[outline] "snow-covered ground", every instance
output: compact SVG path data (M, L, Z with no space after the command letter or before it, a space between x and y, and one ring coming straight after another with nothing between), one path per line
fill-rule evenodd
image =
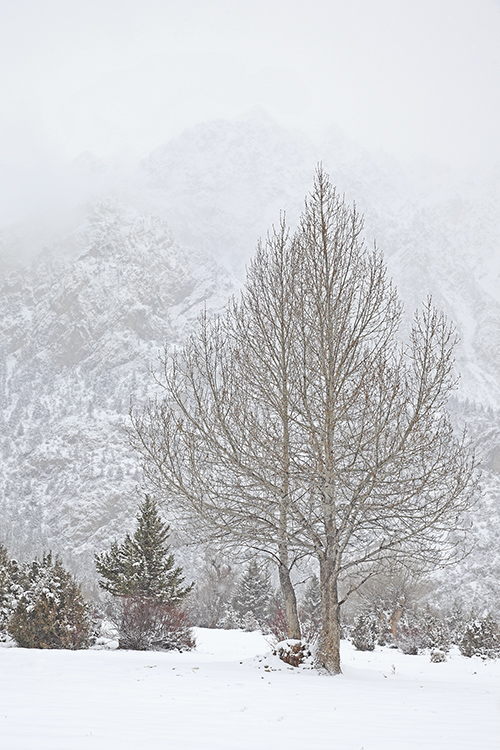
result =
M411 750L418 747L428 750L500 750L500 660L487 662L463 658L454 650L446 663L431 664L428 654L410 657L386 648L370 653L357 652L347 643L342 643L343 676L324 677L309 669L293 669L270 654L270 647L260 633L196 629L197 649L186 653L134 652L99 650L73 652L0 648L0 749L5 750L115 750L168 748L174 750L214 749L221 750Z

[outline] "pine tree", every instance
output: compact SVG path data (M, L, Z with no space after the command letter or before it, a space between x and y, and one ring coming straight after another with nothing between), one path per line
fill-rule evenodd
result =
M271 597L271 590L267 568L262 568L255 559L249 565L246 572L237 584L236 592L233 602L233 607L243 622L249 612L259 624L263 623L266 617Z
M133 536L127 535L121 544L115 541L108 552L95 555L96 568L101 577L99 585L115 597L141 598L165 604L176 605L192 590L194 584L183 588L184 579L181 567L175 567L174 557L167 542L170 528L160 517L156 501L146 495L137 515L137 527Z

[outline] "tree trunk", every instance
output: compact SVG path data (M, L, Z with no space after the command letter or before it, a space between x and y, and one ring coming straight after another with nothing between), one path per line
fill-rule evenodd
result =
M403 613L403 609L401 606L397 606L391 614L389 620L390 628L393 639L396 637L397 627Z
M297 609L297 604L295 592L293 585L291 581L290 574L287 566L283 564L279 564L278 568L280 584L285 606L285 613L287 625L287 638L301 640L301 632Z
M338 599L338 577L334 567L333 561L322 556L319 560L320 566L320 582L322 609L322 625L315 665L333 675L342 673L340 662L340 605Z

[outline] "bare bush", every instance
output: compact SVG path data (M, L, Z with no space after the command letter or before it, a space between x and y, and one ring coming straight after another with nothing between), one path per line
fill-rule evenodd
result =
M284 662L294 667L297 667L306 662L312 655L309 645L300 641L292 640L288 640L281 643L279 643L273 653L279 657Z
M195 645L194 637L186 614L180 607L152 601L148 598L127 598L122 602L121 615L119 626L119 645L120 649L143 650L174 650L183 651L192 649Z

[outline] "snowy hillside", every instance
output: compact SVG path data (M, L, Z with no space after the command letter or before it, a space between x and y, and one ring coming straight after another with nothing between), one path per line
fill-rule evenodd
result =
M177 344L184 339L203 305L210 311L221 308L233 288L229 276L208 259L175 243L163 221L111 203L96 205L79 227L44 251L30 267L4 277L0 294L1 337L0 342L0 432L2 436L1 508L4 540L16 554L50 548L73 553L73 559L109 541L135 514L140 473L138 463L130 451L125 433L130 399L144 401L152 387L150 372L166 340Z
M75 163L75 175L83 175L86 196L96 172L95 192L101 197L89 210L84 204L54 228L29 225L6 228L0 235L3 265L0 269L0 509L4 526L0 537L17 555L50 547L64 553L68 563L81 572L93 553L125 530L135 514L140 471L124 432L131 397L143 402L153 386L149 370L166 341L182 342L203 304L211 311L221 309L236 286L230 272L234 271L240 279L257 243L285 209L292 227L297 220L319 159L340 191L364 213L367 244L377 241L404 300L408 316L429 294L456 324L462 340L456 356L461 379L454 408L457 423L466 418L484 459L484 497L474 520L477 551L449 578L448 591L456 591L457 580L468 586L465 597L492 597L500 610L500 425L500 170L497 166L480 172L459 175L432 164L416 164L405 170L383 155L366 154L333 127L315 145L302 134L282 128L260 109L235 122L221 120L194 127L150 154L133 175L116 183L113 170L87 154ZM35 256L23 270L13 270L17 260Z

